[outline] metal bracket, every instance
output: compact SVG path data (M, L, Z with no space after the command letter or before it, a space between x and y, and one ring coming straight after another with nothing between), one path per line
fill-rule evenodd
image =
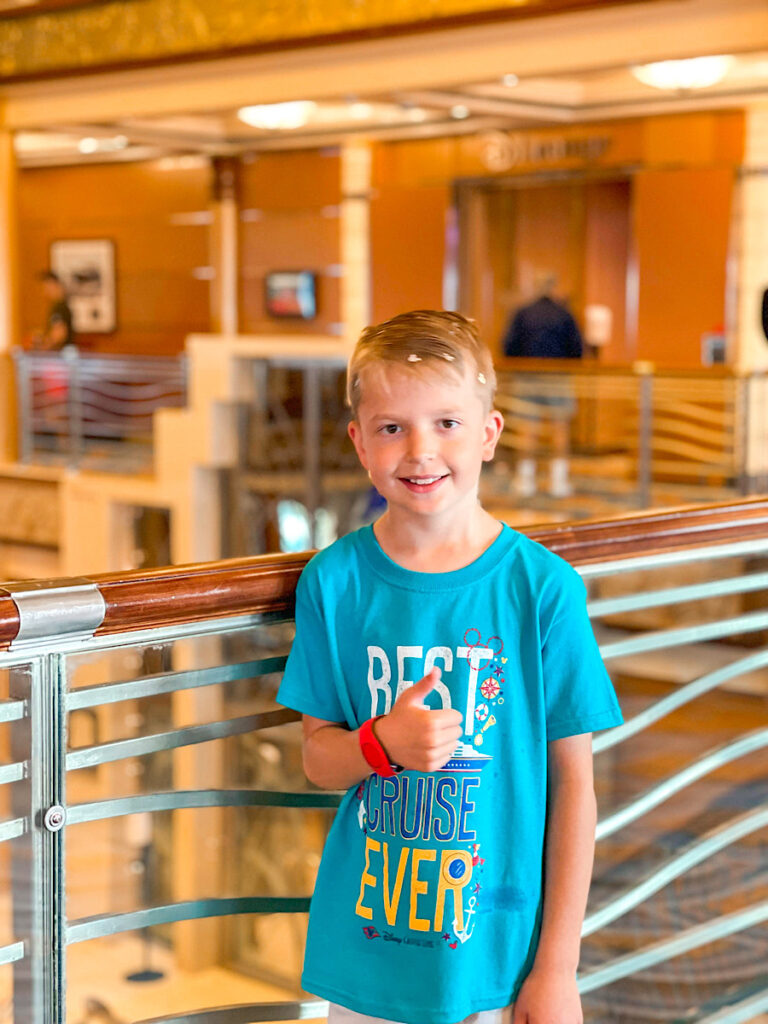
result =
M58 832L63 828L66 822L66 809L59 805L52 805L46 812L44 816L43 823L46 829L51 832Z
M96 584L85 578L69 578L7 584L6 589L16 605L20 618L19 631L10 645L11 650L27 647L46 639L60 638L67 639L86 639L91 637L103 621L106 611L105 601Z

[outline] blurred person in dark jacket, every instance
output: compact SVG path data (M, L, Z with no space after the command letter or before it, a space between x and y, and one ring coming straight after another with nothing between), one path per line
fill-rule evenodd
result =
M568 459L571 419L575 410L575 399L567 381L543 374L536 376L532 374L527 377L524 399L532 414L523 416L522 456L517 465L515 486L520 497L530 497L536 492L537 484L535 455L543 421L547 421L551 427L553 456L550 462L549 493L558 498L571 494ZM584 349L582 336L574 317L563 302L555 298L557 276L548 272L538 276L535 300L517 309L511 320L503 339L504 356L518 358L581 359Z

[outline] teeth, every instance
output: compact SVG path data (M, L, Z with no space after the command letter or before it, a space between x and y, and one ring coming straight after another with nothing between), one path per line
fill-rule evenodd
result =
M428 485L433 483L437 481L440 477L438 476L428 478L408 478L411 483L423 485Z

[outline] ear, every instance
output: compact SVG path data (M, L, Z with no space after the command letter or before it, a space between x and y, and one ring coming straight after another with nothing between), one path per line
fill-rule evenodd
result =
M493 459L496 447L504 426L504 419L502 413L497 410L491 410L486 419L484 427L484 432L482 450L482 455L483 461L490 461Z
M352 420L348 425L347 432L354 446L359 459L364 469L368 470L368 463L363 442L361 426L356 420Z

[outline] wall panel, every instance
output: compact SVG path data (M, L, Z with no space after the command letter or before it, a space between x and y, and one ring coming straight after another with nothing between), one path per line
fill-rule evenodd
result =
M726 276L735 173L730 169L701 168L697 169L639 171L634 178L634 228L637 250L638 284L638 355L662 368L693 368L701 365L701 335L722 329L725 320Z
M342 198L340 156L337 149L262 154L242 161L240 181L240 330L245 333L337 333L341 317L340 288L341 239L340 224ZM277 319L267 316L264 301L264 276L269 270L311 270L317 274L318 314L315 320Z
M109 238L116 244L117 331L109 334L82 334L78 341L86 351L170 354L181 351L188 332L209 330L209 230L210 169L206 163L197 161L192 167L166 161L25 170L19 176L20 275L22 336L27 336L44 323L47 305L36 275L49 265L49 244L56 239Z

